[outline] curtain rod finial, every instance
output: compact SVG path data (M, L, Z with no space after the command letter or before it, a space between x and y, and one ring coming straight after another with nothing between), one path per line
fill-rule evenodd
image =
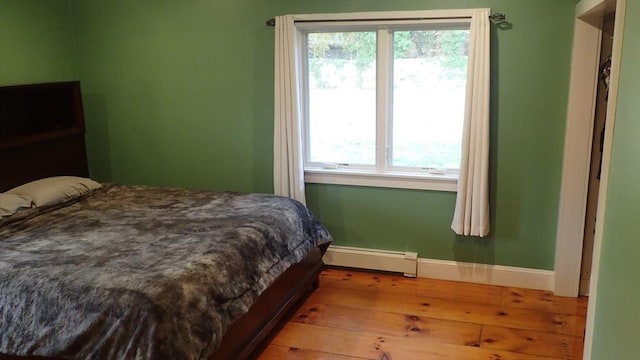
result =
M271 19L266 20L266 26L275 26L275 18L271 18Z
M506 22L506 15L501 13L495 13L489 16L489 17L492 22L500 24Z

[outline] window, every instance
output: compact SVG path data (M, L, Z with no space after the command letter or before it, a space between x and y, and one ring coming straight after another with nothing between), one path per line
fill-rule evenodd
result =
M372 21L305 23L297 25L304 43L302 56L304 89L303 94L303 118L305 178L307 182L331 182L368 185L393 186L404 183L438 182L442 190L454 190L460 163L462 131L464 117L469 37L469 19Z
M488 176L489 166L490 26L489 19L490 9L479 9L337 14L284 15L276 17L274 87L274 193L305 201L304 182L313 182L456 191L456 204L452 229L460 235L485 236L489 231Z

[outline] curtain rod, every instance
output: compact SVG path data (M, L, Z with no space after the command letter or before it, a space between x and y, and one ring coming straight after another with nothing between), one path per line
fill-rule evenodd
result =
M503 24L507 23L506 19L506 15L502 13L494 13L489 16L489 19L494 23L499 24ZM265 21L266 25L271 27L275 26L275 18L272 18ZM367 20L355 20L342 19L338 20L323 20L319 22L343 21L369 21ZM466 18L468 17L443 17L437 19L455 19ZM298 20L295 22L318 22L317 20ZM413 20L422 20L426 18L414 18ZM383 20L396 20L394 19L380 19ZM428 18L431 19L436 19L434 18Z

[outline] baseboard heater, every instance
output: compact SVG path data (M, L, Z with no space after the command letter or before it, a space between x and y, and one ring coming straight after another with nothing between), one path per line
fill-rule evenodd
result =
M332 246L328 249L323 258L325 264L333 266L349 267L374 270L403 273L406 277L416 277L417 273L417 252L402 252L339 246Z

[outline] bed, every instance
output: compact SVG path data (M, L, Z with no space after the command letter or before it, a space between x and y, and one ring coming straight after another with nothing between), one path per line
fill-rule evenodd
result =
M23 184L42 179L26 186L28 194L16 193L39 204L34 208L20 208L14 215L3 217L0 225L0 359L53 358L126 358L235 359L255 358L281 325L318 285L318 277L323 265L321 257L332 239L326 229L302 204L287 198L265 194L249 194L94 183L88 177L79 82L60 83L0 88L0 121L20 113L20 108L7 112L9 93L18 93L25 104L34 99L27 95L43 86L50 92L67 91L55 102L68 102L72 109L64 112L74 118L61 125L49 126L41 117L53 118L43 110L39 111L36 130L11 124L0 128L0 167L7 170L0 178L0 192L24 188ZM51 184L60 182L81 192L52 196ZM20 120L32 122L33 115Z

